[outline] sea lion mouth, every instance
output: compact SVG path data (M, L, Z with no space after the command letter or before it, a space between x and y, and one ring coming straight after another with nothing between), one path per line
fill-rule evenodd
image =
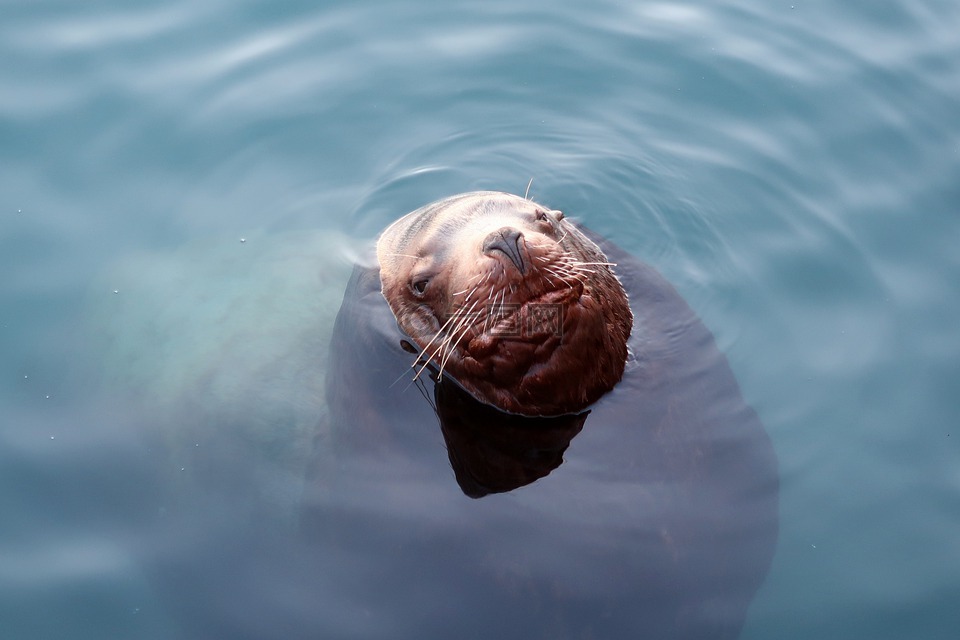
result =
M520 302L506 302L491 306L487 311L483 330L491 339L528 341L539 340L552 335L558 336L562 333L565 310L572 304L576 304L582 295L582 288L564 287L549 290Z

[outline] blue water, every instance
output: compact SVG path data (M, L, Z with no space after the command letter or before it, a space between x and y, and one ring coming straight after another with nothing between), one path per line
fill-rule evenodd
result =
M350 261L391 219L439 197L479 188L524 193L568 213L663 272L711 329L774 443L780 466L780 535L772 569L748 611L743 638L955 638L960 627L960 330L960 4L943 0L868 2L467 2L267 3L266 2L6 2L0 9L0 590L0 638L200 638L231 606L219 592L203 589L210 554L243 555L250 525L261 542L291 529L322 393L327 337ZM330 598L303 603L266 554L251 590L290 610L310 610L346 635L363 637L369 630L329 584ZM279 637L250 620L251 635Z

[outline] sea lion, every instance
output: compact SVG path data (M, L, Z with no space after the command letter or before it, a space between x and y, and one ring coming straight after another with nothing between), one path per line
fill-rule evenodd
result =
M510 413L546 416L580 412L612 388L622 377L633 318L625 292L601 249L560 213L515 195L496 192L473 192L450 197L419 209L397 220L384 231L376 244L382 291L401 328L419 348L421 359L438 367L440 377L447 372L477 399Z
M300 524L313 553L298 551L298 561L313 582L296 592L320 594L303 601L325 603L310 621L313 635L386 639L459 636L511 638L641 637L695 640L736 638L773 557L778 529L778 480L776 455L760 419L744 401L730 367L710 333L674 288L654 269L581 226L580 232L612 262L632 307L628 360L619 383L583 411L565 416L525 417L500 411L446 374L460 352L436 359L412 383L410 341L418 335L433 337L435 326L403 328L386 297L397 292L388 281L398 267L357 266L347 286L333 332L327 378L328 426L317 439L304 491ZM520 198L472 194L442 202L435 217L389 229L384 246L428 240L445 210L488 198L495 209ZM512 263L510 247L491 260ZM460 231L446 230L445 243ZM400 317L419 317L409 308Z

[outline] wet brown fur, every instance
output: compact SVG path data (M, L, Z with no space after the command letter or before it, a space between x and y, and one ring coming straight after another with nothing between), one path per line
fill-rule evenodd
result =
M377 246L382 291L402 330L421 348L412 376L419 376L428 365L453 378L478 400L512 413L527 415L557 415L581 411L611 389L622 378L633 317L626 294L602 251L562 214L519 196L496 192L473 192L432 203L401 218L383 232Z

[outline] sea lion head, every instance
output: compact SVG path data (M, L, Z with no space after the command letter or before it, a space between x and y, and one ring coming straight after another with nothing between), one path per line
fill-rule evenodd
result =
M455 196L430 204L399 219L384 231L376 244L382 291L401 329L421 350L418 369L430 363L442 375L449 375L478 400L511 413L548 416L579 412L610 390L621 378L627 356L627 343L633 319L625 292L602 251L560 212L515 195L496 192L475 192Z

